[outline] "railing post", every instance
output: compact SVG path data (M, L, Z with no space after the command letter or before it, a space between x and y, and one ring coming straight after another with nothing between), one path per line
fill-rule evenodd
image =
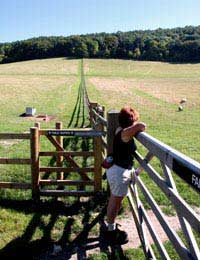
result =
M94 189L95 192L103 190L102 189L102 168L101 166L103 158L102 155L102 137L100 136L95 136L94 139L94 180L95 184ZM98 131L102 131L102 125L100 124L96 124L95 126L95 130Z
M92 102L91 104L90 102L90 113L89 111L90 117L90 124L93 129L95 126L96 119L94 114L92 110L95 109L98 105L98 103L96 103Z
M63 157L64 156L58 156L56 157L57 167L62 167ZM63 147L63 136L57 136L56 139L60 146ZM59 172L58 174L57 172L57 179L59 180L63 180L64 174L63 176L63 172ZM61 131L62 127L62 122L56 122L56 129L60 129ZM58 147L57 150L58 151L59 151Z
M102 105L99 109L99 113L104 119L105 117L105 107L103 106ZM103 128L104 130L104 127Z
M38 128L39 130L40 128L40 123L39 122L35 122L34 126Z
M107 155L113 153L113 142L116 130L119 125L118 120L118 116L119 112L116 110L111 110L107 112ZM110 193L110 189L108 183L107 186L107 192Z
M33 200L38 201L39 201L40 197L39 190L39 183L40 179L39 172L39 128L37 127L32 127L31 129L30 127L30 131L31 139L30 137L31 155L31 165L32 183L32 196Z
M108 111L107 116L107 120L108 124L107 127L107 154L111 154L113 151L113 143L115 132L117 128L119 125L118 120L118 116L119 112L116 110L110 110L111 111Z

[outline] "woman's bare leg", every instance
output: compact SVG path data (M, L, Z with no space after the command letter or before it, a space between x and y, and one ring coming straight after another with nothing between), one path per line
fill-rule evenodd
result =
M124 197L119 197L112 195L111 194L109 201L107 209L107 220L108 224L112 224L115 223L115 220L121 207L122 203L122 201Z

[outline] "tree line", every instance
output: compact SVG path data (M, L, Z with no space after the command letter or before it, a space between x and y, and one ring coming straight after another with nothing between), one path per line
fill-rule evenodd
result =
M4 63L37 59L59 57L84 58L117 58L139 60L178 62L200 62L200 26L188 26L181 28L166 29L146 30L138 30L126 32L119 31L115 33L99 33L83 35L76 35L65 37L41 37L8 43L0 43L0 63Z

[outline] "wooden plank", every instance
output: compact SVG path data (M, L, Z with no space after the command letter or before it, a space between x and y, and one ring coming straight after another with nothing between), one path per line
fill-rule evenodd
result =
M66 173L73 172L83 173L90 172L94 172L94 168L92 167L81 168L77 167L68 168L66 167L40 167L39 170L41 172L62 172L62 171Z
M138 212L135 205L133 199L133 197L129 192L127 196L129 203L133 218L134 219L138 234L142 245L144 244L144 240L141 228L139 219Z
M106 142L102 139L102 144L105 149L107 149L108 146Z
M31 189L32 187L31 183L14 182L0 182L0 188L4 188L15 189Z
M56 166L58 167L62 167L63 163L63 156L59 155L60 156L56 156ZM63 147L63 136L56 136L56 140L61 147ZM64 173L62 172L58 172L57 175L57 179L63 180L64 176ZM61 130L62 128L62 123L60 122L56 122L56 129L57 129ZM58 151L61 149L57 148L57 152Z
M162 258L163 259L170 260L170 258L166 250L163 245L161 240L158 235L155 231L155 229L143 206L141 202L140 203L140 207L139 209L142 215L144 220L145 220L147 227L153 239L158 250L159 251ZM134 196L133 186L131 184L130 187L131 192L133 195ZM131 201L131 199L129 197L130 203ZM131 196L130 193L129 196ZM132 205L133 203L133 202L131 203ZM130 206L133 207L133 205Z
M92 128L94 128L96 123L96 116L93 112L93 109L96 109L98 105L98 103L92 102L90 104L90 109L89 113L90 117L90 124Z
M39 155L42 156L78 156L76 157L81 156L86 156L84 157L94 156L94 152L90 151L43 151L39 152Z
M35 201L38 201L39 199L39 182L40 178L39 173L39 129L36 127L34 127L30 129L31 136L30 140L31 148L31 166L32 184L32 196Z
M73 191L59 190L41 190L40 193L41 196L51 196L55 197L70 196L79 196L77 197L84 196L94 196L95 194L95 192L93 191L79 191L71 190Z
M153 159L154 155L150 152L148 152L144 159L143 158L144 162L148 163ZM140 163L140 165L135 171L138 176L143 170L143 167L141 165Z
M191 227L185 218L183 217L181 212L177 211L177 213L179 220L180 223L187 242L187 244L194 259L198 259L199 256L200 258L200 252L194 235ZM178 193L175 182L174 181L170 170L165 164L161 163L162 168L168 184L174 191Z
M47 137L50 141L56 148L59 151L65 151L63 147L61 147L59 143L51 136L47 136ZM78 168L80 166L69 156L67 156L63 155L65 159L69 162L72 167ZM83 172L79 172L79 175L80 173L82 179L85 180L90 180L90 178Z
M58 140L56 140L51 136L47 136L47 137L52 144L56 147L57 151L64 151L64 148L60 146L60 144L56 141ZM70 157L72 156L67 155L63 155L66 160L73 166L75 167L79 167L77 163Z
M198 216L194 210L184 201L184 199L179 196L176 191L166 185L167 184L165 180L159 176L159 174L149 165L144 162L142 157L137 152L136 154L136 158L143 168L148 172L150 176L153 180L161 189L165 194L167 197L173 204L176 208L176 209L190 224L194 229L194 230L200 234L200 216Z
M103 126L107 126L107 122L105 118L104 118L99 114L97 113L95 109L92 109L92 111L98 119L101 124L103 124Z
M30 133L0 133L0 139L30 139Z
M153 240L154 240L156 246L158 250L159 251L162 258L163 259L169 260L171 259L168 254L161 240L158 235L155 231L155 229L152 223L143 206L141 206L141 211L146 224L151 235Z
M96 122L94 118L91 118L90 120L90 124L92 125L93 128L95 126Z
M102 190L102 169L101 165L103 160L102 153L102 142L101 137L94 137L94 175L95 187L95 191L97 192ZM95 126L95 130L100 131L102 130L102 126L103 125L99 124Z
M154 213L170 240L173 244L175 249L179 255L181 259L192 259L192 257L188 249L187 249L182 241L176 232L169 226L167 221L166 220L164 215L154 199L151 195L146 187L140 178L141 177L136 177L137 184L138 184L141 190Z
M113 143L115 132L118 126L119 126L118 117L119 112L115 110L110 110L109 112L108 110L107 117L108 124L107 127L107 153L109 154L113 153Z
M199 163L185 155L179 152L167 145L152 137L146 133L142 132L137 135L136 138L139 142L143 144L148 150L156 156L166 165L178 175L183 179L192 187L197 191L200 193L200 163Z
M25 158L0 158L0 164L15 164L26 165L24 164L30 165L31 163L31 159Z
M86 128L74 128L66 129L62 129L62 131L68 131L68 130L73 132L76 131L85 132L89 131L93 131L94 130L90 127ZM54 131L58 132L57 131L59 132L59 130L51 129L40 129L39 134L42 135L47 135L49 131Z
M70 180L40 180L40 184L45 185L74 185L78 186L83 185L88 186L86 185L91 186L95 185L94 184L94 181L82 181L76 180L78 181Z
M64 151L64 148L60 146L60 144L56 141L58 140L56 140L51 136L47 136L47 137L52 144L56 147L57 151ZM72 156L64 155L63 155L66 160L73 166L75 167L79 167L77 163L70 157Z
M141 241L142 243L144 254L145 252L146 259L156 259L155 255L151 246L149 242L148 237L146 232L146 228L144 224L145 224L144 222L142 213L141 208L141 202L139 198L138 189L137 191L137 187L135 184L134 188L130 185L130 190L134 196L136 204L138 214L138 218L140 230L141 235L142 239ZM131 188L132 187L132 190Z

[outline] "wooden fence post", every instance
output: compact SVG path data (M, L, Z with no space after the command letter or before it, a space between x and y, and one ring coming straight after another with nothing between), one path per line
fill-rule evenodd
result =
M116 110L110 110L109 112L108 110L107 117L107 123L108 121L107 130L107 154L111 154L113 151L113 143L115 132L117 128L119 125L118 120L118 116L119 112Z
M38 201L39 201L40 197L39 190L39 183L40 179L39 170L39 128L37 127L33 127L31 128L30 129L30 133L31 137L30 137L31 155L31 165L32 183L32 196L33 200Z
M91 104L90 102L90 110L89 115L90 113L90 124L93 129L95 126L96 118L92 110L96 108L98 105L98 103L96 103L92 102Z
M103 106L101 106L99 110L99 114L104 118L105 118L105 107ZM103 126L102 129L104 129L104 126L102 125Z
M102 136L95 136L94 139L94 180L95 184L94 189L95 192L103 190L102 189L102 168L101 166L103 158L102 155ZM95 130L98 131L102 131L102 125L100 124L96 124L95 126Z
M113 142L116 130L119 125L118 120L118 116L119 112L116 110L111 110L107 112L107 155L112 154L113 152ZM107 184L107 192L110 193L110 189L108 183Z
M56 157L57 167L62 167L63 157L64 156L58 156ZM63 147L63 136L57 136L56 139L60 146ZM63 180L64 174L63 176L63 172L59 172L58 174L57 172L57 179L59 180ZM56 122L56 129L60 129L61 131L62 127L62 122ZM59 151L58 147L57 150L58 151Z
M40 128L40 123L39 122L35 122L35 125L34 126L38 128L39 130Z

